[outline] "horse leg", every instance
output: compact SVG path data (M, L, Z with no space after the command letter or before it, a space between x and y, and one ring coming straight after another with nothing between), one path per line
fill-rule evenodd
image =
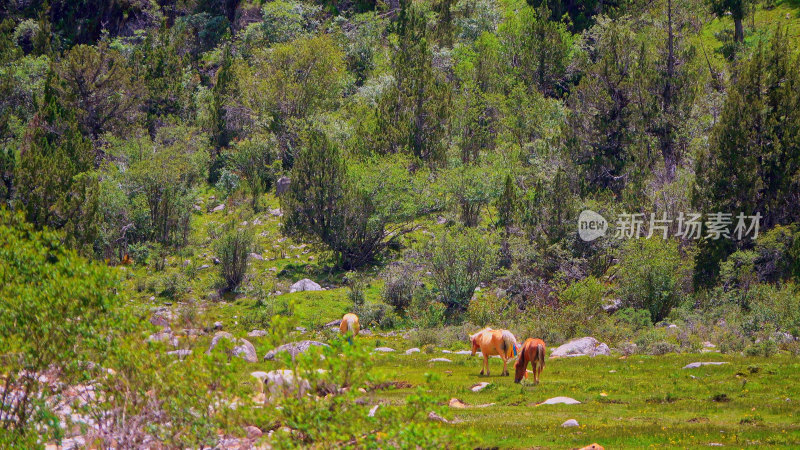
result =
M484 353L482 351L483 355L483 366L480 375L484 375L484 373L487 377L489 375L488 366L488 356Z

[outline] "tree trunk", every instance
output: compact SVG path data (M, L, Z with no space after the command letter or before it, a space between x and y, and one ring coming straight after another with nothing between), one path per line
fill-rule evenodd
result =
M743 20L739 17L734 18L735 31L734 38L735 42L740 43L744 41Z

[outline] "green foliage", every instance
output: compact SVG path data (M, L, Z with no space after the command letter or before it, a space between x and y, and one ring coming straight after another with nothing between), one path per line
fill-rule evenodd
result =
M85 260L63 246L59 235L49 230L35 231L32 225L25 222L23 216L1 209L0 217L0 260L5 261L0 268L0 347L3 364L5 392L13 390L21 394L16 402L3 402L0 413L4 431L0 433L0 442L27 446L39 439L61 438L63 432L54 418L51 403L40 401L39 391L47 398L60 394L61 384L39 383L38 376L48 371L58 374L60 383L80 382L92 371L96 377L96 369L87 368L87 363L104 364L117 333L108 329L118 319L113 309L118 300L115 292L117 280L113 272L102 266Z
M71 235L81 246L93 241L92 227L96 225L97 205L91 195L97 180L88 173L94 166L94 155L89 141L81 134L75 114L58 99L55 90L55 74L50 73L44 89L44 97L38 105L38 112L28 126L15 175L15 180L20 206L26 213L27 220L40 228L47 226L56 229L67 228L79 234Z
M273 135L257 135L250 138L236 142L230 149L226 156L227 166L241 178L249 190L252 196L252 205L255 211L259 210L259 198L271 187L279 172L278 145Z
M439 237L432 240L428 250L430 254L429 261L432 276L440 301L445 305L450 313L457 313L467 309L475 290L481 282L486 281L496 268L498 249L492 239L479 230L469 229L463 229L456 232L444 233Z
M407 153L431 165L436 165L442 162L445 156L444 139L449 118L450 93L442 73L432 66L432 50L427 34L424 15L408 1L403 1L396 26L397 40L393 50L391 63L393 82L383 94L378 103L374 128L364 129L362 139L368 142L367 147L380 154Z
M346 269L354 269L372 262L399 234L391 235L386 229L387 219L376 215L376 210L371 198L352 184L337 145L329 140L322 132L312 130L308 134L304 147L292 171L289 191L281 199L284 215L283 230L288 234L310 239L323 245L333 253L337 265Z
M619 268L619 290L624 303L633 307L649 310L652 322L656 323L666 318L672 308L680 304L687 289L686 283L691 269L682 259L676 241L655 239L631 239L623 246Z
M799 61L791 53L786 35L779 28L767 46L761 43L741 69L737 80L730 90L719 120L712 131L708 151L701 154L696 163L696 182L693 193L693 204L707 212L753 215L757 212L762 216L760 225L763 229L800 220L798 209L791 206L798 188L797 182L800 171L800 147L796 144L800 131L800 114L795 106L800 98L800 79L795 69ZM736 248L729 241L705 242L698 256L696 282L705 286L712 285L719 271L719 263Z
M265 37L269 43L282 43L296 39L306 33L313 32L319 25L320 7L297 1L289 1L280 0L266 3L262 9L263 21L260 25Z
M250 230L238 228L231 222L215 244L215 250L220 261L220 274L225 284L225 288L229 290L233 290L237 288L244 279L247 273L249 259L249 255L252 250L253 240L253 235Z

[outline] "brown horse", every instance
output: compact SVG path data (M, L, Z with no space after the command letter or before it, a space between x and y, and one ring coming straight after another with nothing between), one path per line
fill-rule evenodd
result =
M483 356L484 362L480 375L484 374L489 375L489 370L488 357L494 355L499 355L503 360L503 367L502 376L510 375L507 369L507 360L516 355L516 339L510 331L506 330L494 330L487 328L470 336L473 357L479 348Z
M529 361L533 370L535 384L539 384L539 376L545 365L545 357L546 347L544 342L540 339L527 338L519 352L519 357L515 364L515 382L519 383L523 377L528 378L527 367Z
M348 313L343 316L340 326L340 333L343 335L347 335L348 340L352 345L352 336L359 335L360 327L358 317L352 313Z

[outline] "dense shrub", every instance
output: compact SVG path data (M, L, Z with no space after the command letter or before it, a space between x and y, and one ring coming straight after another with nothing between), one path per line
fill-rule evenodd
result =
M396 312L402 313L410 306L418 286L419 281L415 270L407 264L399 264L397 265L392 265L386 272L384 276L385 283L381 295L384 302L394 308Z
M478 291L472 298L467 308L466 315L467 320L479 326L498 326L512 318L512 313L517 310L506 296L499 296L494 292Z
M430 268L440 301L445 305L450 313L458 312L466 310L476 288L492 274L496 266L498 251L497 247L491 238L486 236L484 232L477 230L464 228L456 232L446 233L439 238L434 239L430 245Z
M691 268L683 262L676 242L656 239L633 239L628 241L622 250L619 272L619 283L620 293L625 304L634 307L648 310L654 323L661 321L669 314L670 310L678 304L688 289L688 277L691 273Z
M233 228L225 232L215 243L215 247L220 263L220 273L225 283L225 287L229 290L237 288L244 278L247 272L248 264L248 257L251 250L253 239L252 231L237 228Z
M320 243L333 253L336 264L346 269L355 269L371 262L392 242L403 233L391 233L386 230L387 218L378 215L371 197L354 186L347 172L346 165L336 144L332 142L321 131L310 131L304 146L293 167L290 187L287 193L280 198L284 214L283 231L290 235Z

